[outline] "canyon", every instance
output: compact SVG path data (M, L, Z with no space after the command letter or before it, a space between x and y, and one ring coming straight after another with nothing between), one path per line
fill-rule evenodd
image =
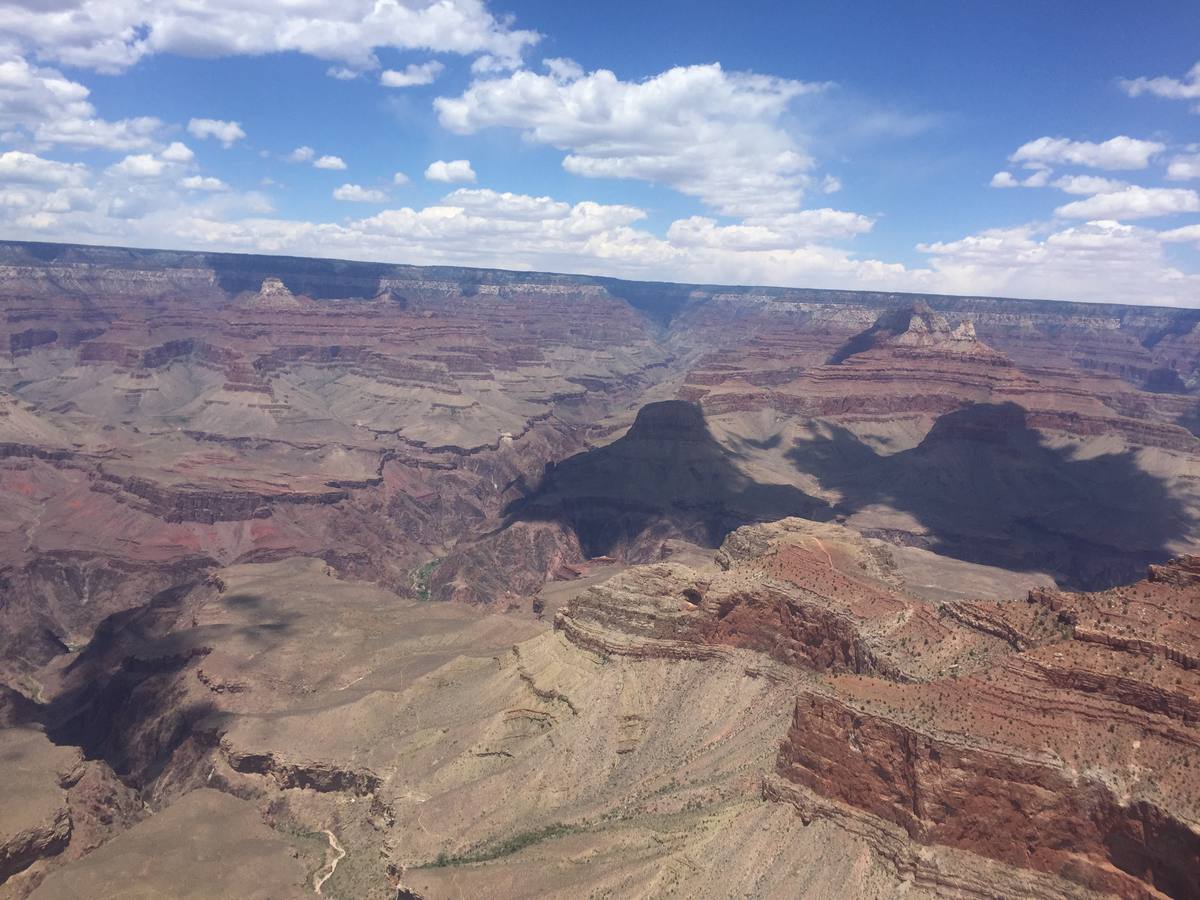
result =
M631 282L586 276L0 241L0 773L15 789L0 806L0 898L115 897L814 896L994 897L1200 897L1200 311L1013 299Z

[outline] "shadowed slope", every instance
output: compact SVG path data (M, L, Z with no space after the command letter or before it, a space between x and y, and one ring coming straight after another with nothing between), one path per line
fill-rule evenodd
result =
M1095 589L1134 579L1151 563L1171 557L1170 543L1189 533L1185 508L1158 479L1142 470L1130 452L1076 459L1069 448L1050 447L1027 422L1026 410L1014 403L978 404L941 417L918 447L891 455L880 455L845 429L834 427L829 437L796 443L787 454L797 468L818 478L822 485L843 495L839 506L858 527L877 528L871 507L882 506L913 515L926 530L916 541L939 553L974 562L1010 568L1046 570L1065 585Z
M745 524L791 516L821 519L829 517L826 505L791 485L755 483L734 464L733 455L714 439L698 406L675 400L644 405L627 434L611 444L573 456L549 470L535 492L509 505L505 512L510 521L559 521L576 533L585 556L593 557L623 550L648 531L665 536L681 536L706 546L717 546L731 530Z

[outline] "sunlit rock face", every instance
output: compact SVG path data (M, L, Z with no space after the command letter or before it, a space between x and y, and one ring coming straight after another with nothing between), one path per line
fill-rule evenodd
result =
M103 896L116 871L138 871L142 889L170 894L203 873L197 858L235 859L211 885L228 896L312 896L314 872L332 897L686 894L841 897L850 880L874 896L1193 896L1197 856L1197 544L1200 320L1190 311L993 299L636 283L574 276L0 242L0 777L23 787L12 810L0 802L0 894Z

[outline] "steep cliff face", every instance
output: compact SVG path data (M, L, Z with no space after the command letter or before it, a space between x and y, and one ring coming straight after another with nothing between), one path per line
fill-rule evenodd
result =
M3 760L5 783L5 802L0 824L0 887L6 888L8 896L24 896L38 884L48 868L79 858L124 829L136 823L144 814L135 792L116 779L105 763L85 760L76 748L55 746L42 731L32 727L0 728L0 756Z
M1097 774L1081 775L1051 760L1024 757L1007 750L975 747L955 738L943 738L831 698L810 695L797 701L794 723L779 760L779 775L823 798L870 814L901 827L913 842L957 847L1013 865L1063 876L1089 889L1124 896L1195 896L1194 874L1200 864L1200 843L1189 821L1152 802L1117 795Z
M932 604L909 593L885 549L839 527L793 520L735 531L717 558L723 569L708 574L669 564L634 569L584 593L559 615L555 626L571 641L598 652L638 658L725 659L733 646L753 649L818 676L801 684L774 774L764 781L765 796L793 804L809 822L818 817L870 835L880 853L920 870L919 856L905 846L945 846L1060 878L1089 891L1130 896L1196 897L1195 871L1200 871L1200 719L1195 636L1200 604L1195 556L1153 569L1150 580L1096 595L1034 590L1027 601ZM936 872L926 866L921 878L936 881Z
M1194 558L1161 569L1153 580L1101 594L1075 596L1036 591L1024 609L998 609L996 614L1022 623L1025 635L1053 620L1063 636L1056 640L1025 637L1025 649L999 659L996 666L922 684L890 685L841 678L801 696L777 766L781 777L822 797L899 825L916 843L957 846L1012 864L1064 876L1091 889L1129 896L1196 896L1195 873L1200 865L1200 776L1195 769L1200 740L1194 648L1200 593L1177 574L1194 570Z

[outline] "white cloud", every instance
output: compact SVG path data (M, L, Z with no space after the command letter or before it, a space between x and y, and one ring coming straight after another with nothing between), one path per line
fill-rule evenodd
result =
M40 57L107 72L119 71L154 53L210 58L295 51L358 70L378 68L375 49L386 48L467 54L486 53L510 68L519 64L523 51L538 40L537 32L514 29L508 19L492 16L484 0L347 0L337 3L318 3L306 0L277 3L247 3L240 0L154 0L54 0L50 2L15 2L0 6L0 31L32 48Z
M764 220L748 220L742 224L719 226L714 219L698 216L672 222L666 236L673 244L683 247L704 247L714 249L755 250L773 250L795 248L816 239L844 238L866 233L873 227L873 220L859 214L828 209L804 211Z
M1101 143L1081 141L1071 141L1065 138L1042 137L1024 144L1009 157L1012 162L1043 164L1067 164L1107 170L1129 170L1146 168L1151 158L1165 149L1165 145L1157 142L1136 139L1125 136L1117 136Z
M1200 178L1200 154L1193 155L1178 155L1171 160L1167 169L1167 178L1173 180L1187 180Z
M813 164L781 122L793 99L823 89L820 85L747 73L726 73L719 64L677 67L641 82L622 81L607 69L586 74L571 61L550 60L546 75L521 70L505 78L475 81L461 97L435 100L440 122L455 133L468 134L493 126L520 129L528 141L568 151L562 166L571 173L587 177L626 178L661 183L698 198L722 214L739 216L777 214L798 209Z
M187 128L188 132L200 139L214 138L221 142L224 147L228 148L238 140L244 138L246 134L238 122L204 118L192 118L189 122Z
M160 158L167 162L180 163L186 163L194 160L194 152L184 144L180 142L172 142L168 147L159 154Z
M387 195L383 190L366 188L360 185L347 183L340 186L332 192L333 198L341 201L379 203L387 202Z
M489 54L484 54L477 57L471 64L471 73L478 75L495 74L508 71L514 67L506 64L504 60L495 57Z
M56 145L124 151L148 148L154 144L154 136L163 125L154 117L140 117L111 121L98 117L94 106L88 99L90 92L86 86L71 80L55 69L35 66L19 55L0 62L0 132L22 132L38 145L47 146Z
M1195 243L1198 249L1200 249L1200 223L1191 225L1159 233L1159 239L1166 242L1191 243Z
M1154 77L1141 77L1121 80L1120 84L1129 96L1136 97L1147 94L1167 99L1188 100L1200 100L1200 62L1197 62L1185 75L1183 80L1164 76Z
M839 192L843 186L841 180L835 176L827 175L822 179L821 186L821 191L826 194L831 194Z
M1052 171L1048 168L1038 168L1031 174L1022 181L1022 186L1026 187L1035 188L1045 187L1048 182Z
M1023 179L1017 179L1011 172L1001 171L994 174L989 185L994 188L1014 188L1019 187L1036 188L1045 187L1048 183L1051 172L1049 168L1037 166L1032 173Z
M1200 196L1196 191L1184 189L1149 188L1132 185L1116 191L1100 194L1059 207L1055 211L1059 217L1082 219L1134 219L1200 211Z
M1083 175L1070 175L1061 177L1052 182L1053 186L1068 194L1083 195L1088 195L1113 192L1126 187L1126 182L1097 176Z
M476 179L476 174L468 160L459 160L447 161L439 160L432 163L426 168L424 176L427 180L445 183L473 183Z
M119 162L109 167L107 171L110 174L140 179L155 178L163 174L167 164L150 154L137 154L127 156Z
M212 192L223 192L229 190L229 186L224 182L218 178L195 175L186 177L180 181L180 185L185 189L190 190Z
M342 66L331 66L326 71L327 76L339 80L347 81L357 79L361 73L353 69Z
M409 178L404 172L397 172L393 175L392 182L394 186L403 186L411 183Z
M6 185L15 184L26 184L79 187L88 179L90 172L84 164L69 164L43 158L30 153L19 151L0 152L0 182Z
M443 63L436 61L431 61L423 64L411 64L402 71L392 70L384 70L380 76L380 82L383 86L398 88L431 84L444 69Z
M1102 219L1043 233L1033 226L986 231L957 241L918 245L918 250L931 256L932 275L926 279L944 292L977 295L1042 297L1056 299L1092 299L1113 302L1191 305L1200 287L1200 276L1187 274L1170 265L1165 258L1160 237L1151 230Z
M344 170L348 167L343 159L334 155L323 155L317 158L315 149L309 146L300 146L289 153L285 158L288 162L310 162L316 168L326 170Z
M273 219L267 199L255 193L184 191L172 177L148 181L103 176L94 188L0 187L0 236L100 243L326 256L421 264L478 265L682 281L1086 299L1191 305L1200 290L1200 276L1184 274L1165 260L1163 241L1200 242L1200 225L1165 233L1109 221L1063 226L1034 226L970 235L958 241L920 246L930 265L912 268L878 259L865 259L823 242L823 238L862 232L871 220L840 211L822 210L725 226L702 216L674 223L663 238L642 227L646 212L633 206L568 201L475 188L457 188L432 206L387 208L367 217L330 222Z

